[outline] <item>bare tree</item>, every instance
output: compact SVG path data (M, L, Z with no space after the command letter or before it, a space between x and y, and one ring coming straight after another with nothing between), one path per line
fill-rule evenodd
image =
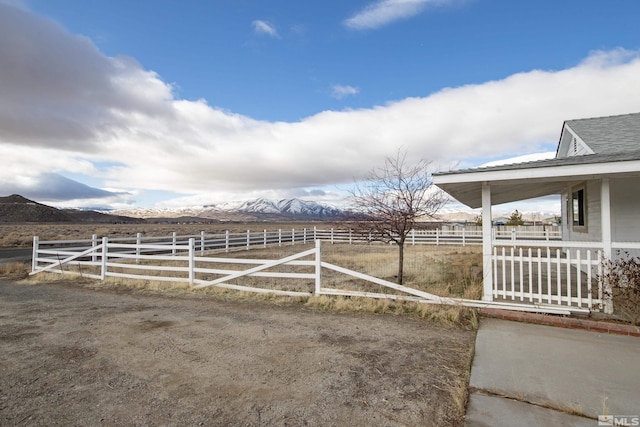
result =
M376 240L395 243L398 248L398 268L397 283L403 284L404 246L407 236L415 226L418 220L425 217L433 217L448 199L442 191L432 188L431 176L428 170L429 162L421 160L414 164L407 164L406 151L399 149L394 157L387 157L383 166L372 170L363 182L356 183L350 195L357 215L355 222L358 231L368 233Z

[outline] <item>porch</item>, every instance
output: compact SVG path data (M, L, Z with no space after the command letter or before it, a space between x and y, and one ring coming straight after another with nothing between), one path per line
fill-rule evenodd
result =
M525 304L562 306L586 309L590 311L602 311L604 307L602 269L603 254L601 244L573 242L574 246L569 242L556 242L518 241L513 245L505 246L503 242L493 241L491 273L492 278L491 301L517 302Z
M490 168L434 175L434 183L463 203L473 208L482 208L483 280L483 301L505 301L544 306L574 307L580 311L603 311L608 314L613 313L613 303L607 297L606 283L601 282L603 261L614 259L622 252L633 252L640 249L635 226L631 224L635 207L633 194L637 191L637 172L621 169L607 174L605 167L582 168L575 164L560 166L554 161L548 161L549 167L534 167L518 166L497 170ZM494 205L545 196L561 194L562 240L557 242L524 240L507 242L496 240L491 222ZM577 187L584 193L579 200L571 200ZM620 227L630 224L625 230ZM623 211L621 201L625 202Z

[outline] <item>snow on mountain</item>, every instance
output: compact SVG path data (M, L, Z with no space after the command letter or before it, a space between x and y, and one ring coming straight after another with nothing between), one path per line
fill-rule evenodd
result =
M257 198L259 199L249 200L244 202L234 210L241 212L277 214L278 213L282 213L277 206L277 202L267 199L261 198Z
M338 209L312 201L308 201L297 199L284 199L276 201L262 198L246 201L236 208L235 211L246 213L277 214L290 216L323 217L335 217L343 212Z
M128 210L111 211L112 214L126 215L141 218L164 217L197 216L211 218L217 216L222 216L236 213L240 214L257 215L261 217L268 216L298 219L331 219L339 216L344 212L334 207L320 204L314 201L308 201L297 199L272 200L263 198L248 200L227 202L202 206L171 208L136 208Z

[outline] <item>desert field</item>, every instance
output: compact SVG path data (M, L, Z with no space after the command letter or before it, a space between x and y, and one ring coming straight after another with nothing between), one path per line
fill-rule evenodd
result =
M339 228L338 224L313 222L308 223L300 222L285 222L281 223L271 222L226 222L224 223L198 224L92 224L88 223L72 224L61 223L51 224L30 223L10 224L0 224L0 248L21 247L31 247L34 236L38 236L41 240L59 240L90 239L94 233L99 237L132 237L141 232L144 236L169 236L172 232L176 232L180 235L191 235L198 234L203 231L208 234L223 233L227 230L233 233L245 232L249 230L255 231L270 230L290 230L294 228L298 230L311 229L315 226L326 229L333 227Z

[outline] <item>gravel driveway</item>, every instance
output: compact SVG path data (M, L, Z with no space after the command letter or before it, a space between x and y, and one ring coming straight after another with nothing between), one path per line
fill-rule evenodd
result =
M354 426L461 425L461 416L448 391L452 385L463 383L469 367L475 332L454 329L409 316L344 314L314 310L299 304L280 304L207 295L153 293L149 291L102 289L91 283L61 282L34 285L0 280L0 425L57 426L88 425L319 426Z

